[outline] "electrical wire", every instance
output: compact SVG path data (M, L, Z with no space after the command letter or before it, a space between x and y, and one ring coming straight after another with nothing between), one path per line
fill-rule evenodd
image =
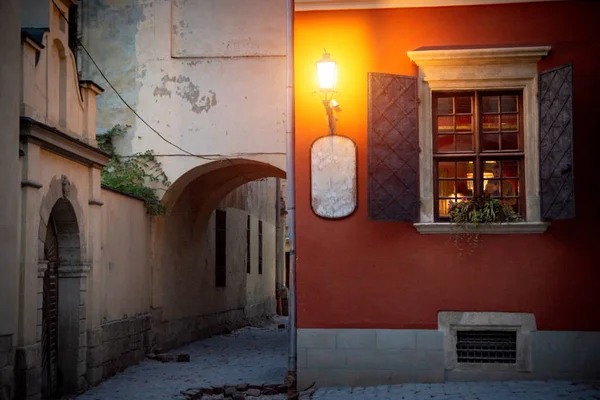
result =
M123 97L110 81L96 62L79 38L75 38L76 42L84 51L99 73L109 86L128 109L152 131L164 141L186 154L178 155L161 155L164 156L189 156L204 159L210 161L228 161L234 168L238 170L238 173L248 181L253 181L237 169L239 166L226 156L221 154L207 155L203 155L195 154L187 150L172 142L166 138L154 128L143 118L139 114ZM256 155L277 155L286 154L276 152L270 153L266 152L264 153L259 152L255 153L235 153L233 154ZM53 4L67 24L68 25L69 21L57 4L52 0ZM123 156L126 157L134 157L132 156Z

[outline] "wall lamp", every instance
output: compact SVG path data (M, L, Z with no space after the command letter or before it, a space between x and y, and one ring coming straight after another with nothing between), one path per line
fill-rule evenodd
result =
M327 116L329 135L335 135L337 132L336 121L337 121L333 113L334 111L339 112L341 111L339 104L333 97L336 92L335 89L337 78L337 63L331 58L329 53L325 52L322 57L317 63L317 71L322 102L325 108Z

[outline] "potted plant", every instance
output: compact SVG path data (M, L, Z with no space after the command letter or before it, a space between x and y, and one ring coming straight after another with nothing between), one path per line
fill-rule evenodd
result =
M504 223L508 223L521 221L521 217L516 213L511 205L502 200L486 195L477 195L471 198L464 198L459 201L454 202L450 201L449 208L450 222L456 227L454 238L455 245L462 251L461 243L466 242L470 253L477 247L480 239L478 228L480 224Z

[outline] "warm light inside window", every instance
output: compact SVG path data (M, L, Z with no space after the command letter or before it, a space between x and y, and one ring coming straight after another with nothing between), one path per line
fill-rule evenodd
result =
M317 62L317 70L320 88L321 91L334 91L336 83L337 75L337 67L335 61L331 59L329 53L324 53L323 58Z

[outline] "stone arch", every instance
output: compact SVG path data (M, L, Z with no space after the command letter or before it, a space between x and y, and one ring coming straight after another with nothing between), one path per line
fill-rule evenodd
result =
M160 322L155 328L157 344L159 348L166 349L188 342L204 335L217 333L220 325L226 324L228 317L225 312L210 316L203 316L214 311L213 306L226 297L225 291L231 288L214 289L214 281L206 278L202 271L212 271L206 260L213 257L208 244L207 229L213 212L223 198L234 189L249 182L263 178L285 178L285 172L276 166L259 161L244 159L235 159L223 161L215 161L194 168L184 174L172 184L163 197L167 210L165 215L157 218L153 238L153 296L154 322ZM190 297L199 294L207 297L207 303L201 304L201 299L194 305L176 297L186 296L186 292ZM192 284L205 279L212 282L213 287L207 288ZM191 312L197 313L192 319L183 314ZM230 309L236 308L236 304L231 304Z
M44 247L49 218L54 207L61 199L67 201L72 209L77 226L80 255L78 259L70 259L71 264L76 261L81 265L86 258L86 241L84 225L85 218L84 211L79 202L77 186L69 180L65 174L60 177L55 176L49 184L49 188L42 200L40 208L40 223L38 239L38 260L44 260ZM58 210L64 211L68 206L62 201ZM75 226L71 223L68 227L69 231L75 230Z
M83 212L77 199L77 189L65 175L52 179L48 192L42 202L40 213L39 246L38 293L42 317L38 322L38 341L42 347L41 371L44 378L42 382L47 394L74 393L85 387L85 370L80 367L85 366L86 352L80 350L88 344L80 338L85 337L86 327L86 315L85 298L89 268L85 263L84 243L85 232L82 228ZM57 332L51 334L52 323ZM55 357L52 362L53 353Z

